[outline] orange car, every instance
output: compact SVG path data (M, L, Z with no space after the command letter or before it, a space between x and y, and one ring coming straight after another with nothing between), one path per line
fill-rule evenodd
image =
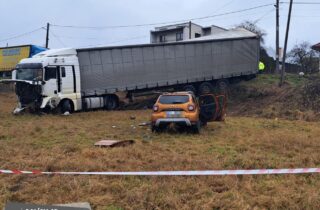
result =
M165 93L160 95L153 107L153 111L151 119L152 131L158 131L165 126L171 123L174 123L180 125L193 127L192 128L195 132L199 132L201 127L201 122L199 117L200 115L200 109L197 101L195 97L192 92L176 92L172 93Z
M172 123L180 125L185 126L191 127L195 133L200 133L201 125L206 123L217 119L221 121L221 114L224 114L225 102L225 97L220 96L216 97L211 94L200 96L198 100L192 92L174 92L172 93L165 93L159 96L153 108L153 112L151 118L151 122L152 130L157 132L168 125ZM222 106L219 106L220 102L222 97ZM218 107L224 107L222 109Z

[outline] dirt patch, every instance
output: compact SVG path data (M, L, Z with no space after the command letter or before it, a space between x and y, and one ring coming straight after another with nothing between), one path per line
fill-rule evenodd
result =
M0 93L3 93L14 92L14 85L12 84L8 84L0 83Z
M277 80L266 82L266 76L256 79L255 81L243 82L231 86L230 91L228 113L233 116L249 116L271 118L283 118L291 120L302 120L313 121L320 120L319 106L320 106L319 94L320 86L320 81L318 76L313 75L306 78L299 78L298 75L294 76L290 75L291 79L285 83L282 87L279 87ZM292 81L294 77L295 81L293 83Z

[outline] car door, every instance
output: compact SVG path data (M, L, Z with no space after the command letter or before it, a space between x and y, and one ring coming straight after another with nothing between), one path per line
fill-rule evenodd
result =
M218 112L216 118L217 121L223 121L226 113L227 101L227 95L225 94L221 94L223 95L219 95L215 96L217 100L218 106Z
M60 82L59 80L60 86L61 87L59 91L59 92L63 94L73 94L74 92L74 79L73 70L72 66L60 66L59 71Z
M57 94L58 92L57 71L58 73L57 69L58 70L57 66L47 66L49 67L45 67L44 80L45 82L43 86L43 95L49 96L53 96Z
M210 94L205 94L207 95L201 95L198 100L199 101L200 111L200 120L203 122L210 122L215 120L219 111L219 107L217 99L214 95Z

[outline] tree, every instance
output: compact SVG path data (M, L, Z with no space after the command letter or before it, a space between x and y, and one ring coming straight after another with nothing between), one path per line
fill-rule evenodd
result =
M256 34L259 36L261 43L262 44L266 43L264 38L267 34L265 31L257 26L256 23L249 21L244 21L244 22L236 26L242 28L243 28Z
M308 73L319 71L318 52L312 49L311 50L311 45L307 42L302 42L300 43L295 45L288 54L289 62L296 64L300 66L301 66L301 71Z

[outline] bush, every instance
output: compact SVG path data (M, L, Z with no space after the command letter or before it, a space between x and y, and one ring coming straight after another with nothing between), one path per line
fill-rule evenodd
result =
M310 77L303 87L302 94L303 102L302 102L304 107L308 109L311 109L318 112L320 111L320 77L318 76L313 76L311 77Z

